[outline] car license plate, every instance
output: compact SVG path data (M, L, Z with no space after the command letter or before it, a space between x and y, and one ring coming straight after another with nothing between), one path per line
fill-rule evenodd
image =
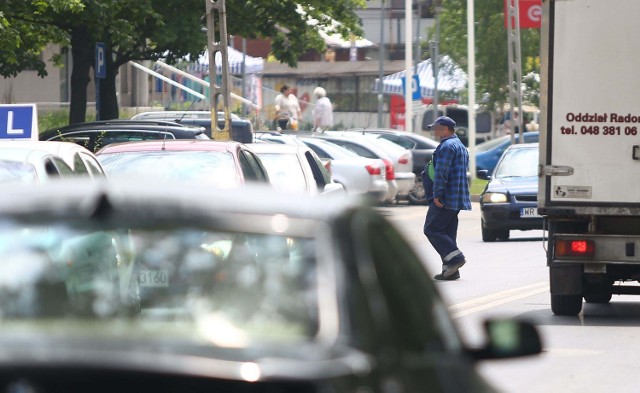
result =
M540 216L537 211L537 207L526 207L520 209L520 217L523 218L529 218L540 217Z
M139 285L142 287L166 287L169 285L169 281L168 272L165 270L141 270L139 276Z

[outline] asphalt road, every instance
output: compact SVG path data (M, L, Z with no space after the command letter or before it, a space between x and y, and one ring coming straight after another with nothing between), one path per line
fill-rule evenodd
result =
M489 318L515 317L529 320L538 326L543 340L544 352L539 356L498 361L487 361L479 364L479 369L495 387L505 392L636 392L640 390L634 383L640 364L640 354L636 351L634 338L640 327L640 296L614 295L611 303L603 305L585 304L582 313L576 317L561 317L553 315L550 309L548 277L542 231L511 231L511 238L506 242L485 243L481 241L479 204L474 203L472 212L460 212L458 244L469 262L460 270L462 279L450 282L436 282L463 337L470 346L479 345L483 342L482 322ZM409 240L433 275L441 270L439 258L421 232L427 207L401 204L380 209Z

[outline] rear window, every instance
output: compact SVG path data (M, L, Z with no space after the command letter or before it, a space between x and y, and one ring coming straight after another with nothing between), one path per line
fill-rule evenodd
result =
M142 152L132 152L105 154L98 155L98 159L110 178L153 178L160 181L173 182L198 182L219 187L234 187L241 184L233 154L226 152L194 151L183 152L179 151L146 151Z

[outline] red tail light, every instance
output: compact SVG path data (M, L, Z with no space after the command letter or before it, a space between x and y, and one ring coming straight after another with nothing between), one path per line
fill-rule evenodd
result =
M595 254L595 245L593 241L581 239L567 240L556 239L555 246L555 252L556 256L583 257L593 257Z
M329 160L325 161L324 164L325 168L329 171L330 174L331 172L331 161Z
M401 164L408 164L409 162L409 156L407 155L402 155L399 160L398 162Z
M394 180L395 178L395 174L393 165L391 161L387 159L383 159L385 166L386 179L389 180Z
M369 174L372 175L379 175L383 172L381 172L381 168L378 166L366 165L365 167Z

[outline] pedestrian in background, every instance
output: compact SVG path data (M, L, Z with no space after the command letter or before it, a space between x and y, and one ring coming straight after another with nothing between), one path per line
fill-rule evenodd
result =
M428 128L433 128L435 136L440 142L422 176L429 207L424 224L424 233L441 258L442 262L442 272L435 275L434 280L455 280L460 278L459 270L466 262L465 256L459 249L457 245L458 215L461 210L471 210L471 203L467 173L469 158L468 151L455 133L456 122L447 116L440 116Z
M331 101L326 95L325 89L321 87L316 87L313 92L313 93L317 100L313 111L314 123L313 131L322 132L333 127L333 109Z
M293 90L286 84L280 88L280 94L276 96L274 104L276 112L275 121L275 126L277 130L297 129L297 122L301 114L299 103L297 97L293 94ZM295 126L291 127L293 123Z

